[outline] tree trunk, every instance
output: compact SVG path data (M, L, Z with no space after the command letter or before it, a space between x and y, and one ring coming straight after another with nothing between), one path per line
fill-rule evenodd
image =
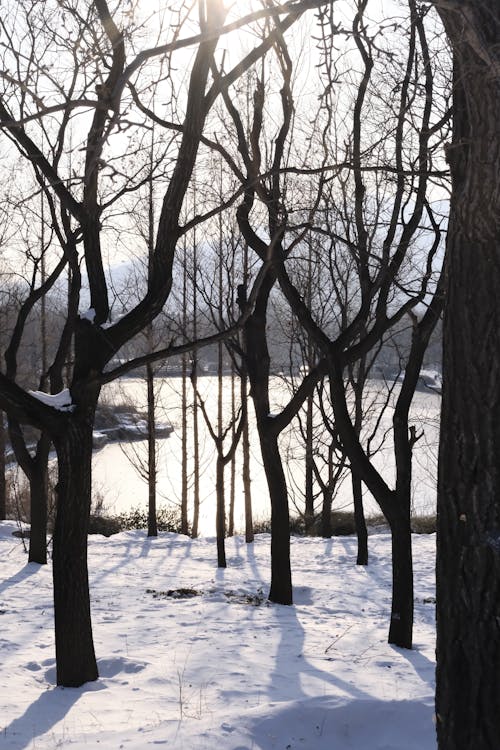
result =
M253 517L252 509L251 488L250 461L250 444L249 435L248 412L247 409L242 435L242 446L243 458L242 473L244 496L245 520L245 539L246 543L252 543L254 540ZM245 380L245 387L242 386L242 397L247 398L246 385L246 377Z
M270 412L269 391L269 378L270 360L266 336L266 316L268 297L273 284L273 280L270 276L262 286L254 311L245 325L245 349L247 370L251 386L250 390L254 405L262 457L271 503L271 580L269 601L290 606L293 602L290 557L290 537L288 495L286 481L278 445L278 439Z
M379 505L391 528L393 553L392 557L393 583L391 620L388 641L403 648L411 648L412 642L413 602L413 582L411 548L410 507L409 481L411 481L411 449L410 452L410 470L405 462L403 467L398 466L402 457L409 458L404 449L408 442L407 435L405 447L395 436L396 456L397 470L397 491L391 490L383 478L375 468L359 442L359 435L352 422L347 405L342 368L338 362L332 359L329 383L337 430L345 452L351 462L351 470L361 478ZM400 430L402 422L398 419L397 424Z
M87 541L91 496L92 420L73 418L62 436L54 437L58 458L59 476L57 490L58 498L56 519L53 541L53 565L57 684L67 687L78 687L86 682L96 680L98 676L92 633L87 562Z
M156 460L155 409L154 376L152 364L148 363L146 367L147 397L147 431L148 453L148 537L156 537L158 533L157 524L156 490L157 474Z
M181 408L182 412L181 423L181 446L182 468L181 505L181 533L187 535L189 531L188 518L188 459L187 442L188 438L187 419L188 408L187 399L187 357L183 354L182 361L182 401Z
M217 563L219 568L227 568L225 550L225 535L226 531L225 514L224 472L224 462L221 454L222 445L218 451L216 466L216 526L217 548Z
M437 625L436 708L438 745L440 750L497 750L500 736L500 420L500 307L498 303L500 284L500 88L498 73L500 66L500 11L497 0L485 0L472 5L461 3L463 14L440 10L455 56L454 137L448 152L453 186L446 258L447 282L444 327L443 393L438 488Z
M412 548L410 516L404 512L391 522L392 560L392 596L391 617L388 642L403 648L412 649L413 615L413 581Z
M352 490L353 494L354 512L355 525L357 538L357 559L356 564L365 566L368 565L368 536L363 504L362 487L362 481L356 473L351 471Z
M269 600L275 603L286 605L291 605L293 601L290 556L290 532L288 498L286 481L278 445L277 438L267 430L263 430L261 425L259 432L264 467L271 499L271 582Z
M321 517L321 534L323 538L331 538L333 533L332 526L332 520L331 516L332 512L332 490L328 483L324 486L323 493L323 497Z
M311 395L306 402L306 415L305 456L305 512L304 517L305 531L306 535L312 535L314 524L314 494L313 471L313 399Z
M196 352L194 352L191 379L193 390L193 402L192 406L193 412L193 514L191 532L191 536L195 539L198 535L199 518L200 504L200 493L199 440L199 409L197 397L197 361ZM195 332L194 340L197 334Z
M40 454L40 446L37 451L37 455L30 470L29 476L30 498L30 536L28 561L46 565L47 559L47 524L48 502L48 454L50 442L43 435L39 440L46 440L47 444Z
M231 537L234 535L234 525L236 478L236 450L232 456L230 463L230 493L229 504L228 527L228 536ZM231 438L232 444L235 440L237 416L236 411L235 384L235 374L234 363L232 363L231 372Z
M6 493L5 460L6 438L6 429L4 413L0 411L0 521L6 519Z

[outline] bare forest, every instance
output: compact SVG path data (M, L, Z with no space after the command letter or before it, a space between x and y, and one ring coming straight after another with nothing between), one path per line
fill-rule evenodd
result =
M213 565L219 577L232 569L237 542L262 552L261 532L268 534L269 578L244 601L295 613L305 589L294 584L294 535L324 544L342 534L352 535L352 566L362 575L380 560L373 524L383 529L389 582L385 640L402 653L414 649L422 597L415 590L415 533L423 523L436 535L437 660L435 718L438 750L497 750L500 731L499 642L500 563L498 313L500 231L499 200L500 12L496 0L337 0L150 2L139 0L1 0L0 47L0 523L18 522L31 566L52 570L56 686L78 688L99 679L101 670L91 614L97 594L89 584L88 533L123 534L144 527L148 545L168 544L172 531L203 546L205 512L209 514L215 535ZM109 443L116 444L145 486L142 510L118 516L108 513L92 472L96 454ZM423 519L414 506L424 460L430 508ZM175 495L165 507L164 470L175 476ZM175 456L166 467L161 441L173 443ZM425 418L417 416L423 393L433 406ZM199 589L179 586L180 598L200 596ZM166 593L148 588L156 600Z

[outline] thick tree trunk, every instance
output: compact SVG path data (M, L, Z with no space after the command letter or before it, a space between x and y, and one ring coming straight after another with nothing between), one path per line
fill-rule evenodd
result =
M53 565L57 684L67 687L77 687L86 682L96 680L98 676L92 633L87 563L87 540L91 492L92 422L72 420L62 436L55 438L58 461L59 478L57 490L58 497L56 521L53 542Z
M388 642L403 648L412 649L414 595L413 586L412 546L410 516L404 512L391 522L392 552L392 597L391 616Z
M436 711L439 750L497 750L500 736L500 390L500 307L498 300L500 285L500 71L500 10L497 0L484 0L476 4L460 3L464 15L441 9L455 57L454 138L448 152L453 184L447 251L447 291L445 304L443 394L438 489L437 627L437 666Z
M38 456L31 469L29 478L30 496L30 523L29 562L34 562L40 564L46 564L47 560L47 534L48 488L48 446L47 453L42 456Z
M291 605L293 601L290 556L290 534L288 496L285 476L276 436L269 434L269 430L263 430L261 425L259 432L263 462L271 500L271 582L269 600L275 603L286 605Z
M353 494L354 512L355 525L357 538L357 559L356 564L365 566L368 565L368 536L365 516L364 511L362 489L362 480L353 472L351 472L352 490Z

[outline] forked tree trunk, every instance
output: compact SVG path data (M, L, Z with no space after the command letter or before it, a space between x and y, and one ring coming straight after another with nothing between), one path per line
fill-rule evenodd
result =
M444 328L443 394L438 486L437 626L437 666L436 711L439 750L498 750L500 734L500 375L500 126L500 8L497 0L483 0L474 4L456 2L461 13L440 9L455 55L454 136L448 152L453 184L447 251L447 283Z
M80 421L72 419L63 435L54 439L58 457L57 513L53 541L53 567L57 684L67 687L78 687L86 682L96 680L98 676L92 633L87 562L87 540L91 493L92 422L88 420Z
M293 604L292 581L290 559L290 537L288 495L285 476L278 444L278 436L270 414L269 389L269 380L270 360L266 336L266 314L268 297L274 281L269 277L261 287L259 298L254 311L245 325L245 347L247 370L249 377L263 462L271 504L271 580L269 600L277 604L289 605Z

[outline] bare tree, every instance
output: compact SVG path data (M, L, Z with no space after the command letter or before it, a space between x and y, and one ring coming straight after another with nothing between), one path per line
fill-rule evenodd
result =
M105 0L97 0L85 7L84 19L70 3L34 3L23 22L38 24L38 46L26 69L2 77L0 126L51 193L71 244L64 247L64 260L81 288L80 252L82 248L88 279L90 304L88 312L68 311L68 327L73 336L74 365L68 391L49 397L27 392L11 379L0 373L0 407L20 423L31 423L49 434L56 448L58 460L58 497L53 549L53 562L57 679L58 685L77 686L98 676L92 633L87 568L87 532L90 507L92 432L96 407L102 385L147 361L143 358L109 369L108 365L119 350L158 317L172 288L172 265L178 240L187 229L179 226L181 211L202 141L205 123L215 100L239 75L255 63L307 8L319 3L305 2L256 10L224 28L225 11L221 2L199 3L199 32L180 40L182 26L191 23L186 7L180 3L172 42L142 52L127 63L127 34L119 28L127 16L112 16ZM104 270L103 251L107 235L106 230L121 198L147 178L141 171L127 174L129 153L113 151L114 136L122 137L120 130L133 110L133 98L127 95L127 83L132 77L137 91L140 74L151 75L147 63L154 57L169 61L176 50L186 46L196 46L185 97L178 103L174 91L170 100L179 113L172 112L176 132L172 145L175 151L158 221L151 271L143 299L109 326L109 288ZM210 74L220 35L259 18L276 14L283 17L269 35L239 60L224 77L214 80ZM70 127L77 112L91 108L90 124L82 114L87 129L80 146L82 159L68 175L59 156L68 148ZM60 80L50 66L43 63L46 49L68 62ZM48 118L56 118L48 145L45 149L37 127L43 127ZM13 42L6 54L4 71L16 55L17 39L9 27L7 38ZM147 355L147 360L160 359L175 350ZM53 92L50 104L42 99L47 88ZM62 40L58 30L64 27Z
M433 271L441 237L439 224L426 197L434 139L447 117L433 111L433 72L424 26L425 12L410 0L409 48L392 114L393 128L380 153L378 144L368 145L363 134L363 112L370 107L372 80L381 51L370 32L365 17L367 2L360 2L353 21L352 34L362 62L362 73L353 109L352 160L349 169L352 181L352 230L344 236L334 225L338 243L343 245L347 254L355 256L358 275L355 312L346 327L333 335L318 324L293 285L284 267L278 273L279 282L292 307L327 362L330 392L337 433L355 474L362 479L380 506L391 527L393 560L393 595L389 642L411 649L413 617L413 587L410 514L412 449L416 436L408 427L408 412L427 342L439 316L441 296ZM396 467L394 490L375 468L360 444L358 432L349 412L345 376L346 367L367 353L385 333L418 304L424 302L430 294L434 295L421 321L415 324L412 347L407 364L407 370L394 416L394 443ZM393 198L373 204L367 198L367 182L380 200L384 189L375 170L373 184L365 167L363 152L379 165L380 174L386 170L379 160L384 159L388 150L394 153L396 168ZM416 109L408 127L408 102L418 102L417 92L422 84L426 99ZM427 224L428 248L424 254L417 249L422 240L420 236ZM423 65L415 52L418 45ZM409 162L413 165L407 171L404 164ZM410 203L409 192L415 196Z

